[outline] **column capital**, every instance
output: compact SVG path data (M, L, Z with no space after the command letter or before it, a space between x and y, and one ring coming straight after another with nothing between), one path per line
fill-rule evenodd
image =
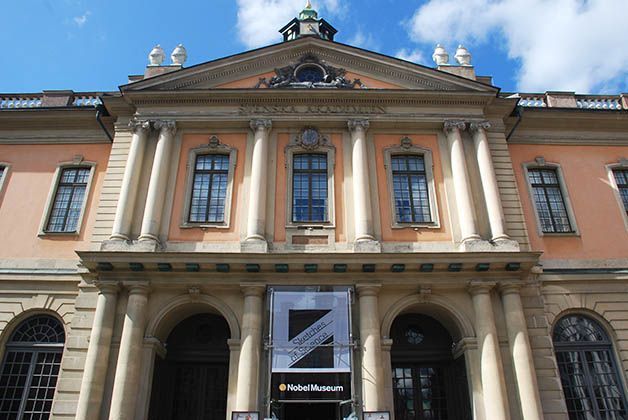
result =
M151 292L150 282L123 282L124 286L128 289L129 296L137 294L142 295L147 295Z
M94 284L97 288L100 294L117 294L120 289L118 282L110 281L98 281L98 280L94 282Z
M251 129L255 131L260 130L266 130L271 128L272 126L272 120L268 119L254 119L250 121L250 125Z
M460 120L445 120L444 123L443 129L446 134L450 132L457 131L462 131L466 128L466 124L464 121Z
M154 127L159 130L160 130L160 133L167 134L165 133L173 135L176 130L176 121L172 120L158 120L154 122Z
M357 284L356 287L356 291L359 297L368 296L377 296L381 288L381 285L377 284L369 283L371 284Z
M500 293L503 296L511 294L520 294L520 291L523 286L524 285L520 282L500 282L498 285Z
M474 133L481 130L488 130L491 126L490 122L488 121L474 121L469 124L469 130L473 133Z
M150 128L150 122L151 121L134 119L129 122L128 126L131 128L134 133L139 134L146 134L149 132Z
M360 130L358 129L364 130L364 131L368 129L370 124L368 119L352 119L347 121L347 125L350 131Z
M255 296L260 297L262 296L266 289L267 288L263 285L259 284L242 283L240 284L241 290L242 292L245 297L251 296Z
M491 290L495 287L496 283L494 282L488 282L477 280L473 280L469 282L468 289L472 296L483 294L489 294Z

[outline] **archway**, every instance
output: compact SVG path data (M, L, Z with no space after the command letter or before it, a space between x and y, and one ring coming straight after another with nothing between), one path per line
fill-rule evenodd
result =
M437 320L427 315L411 313L398 316L392 324L390 335L393 340L391 351L394 408L395 420L429 420L471 419L471 413L464 357L454 358L452 351L454 342L448 330Z
M229 350L227 341L230 337L229 326L223 317L215 314L204 313L190 316L174 327L166 341L166 358L156 357L153 378L149 418L157 420L194 420L199 419L222 420L226 418L228 376L229 372Z

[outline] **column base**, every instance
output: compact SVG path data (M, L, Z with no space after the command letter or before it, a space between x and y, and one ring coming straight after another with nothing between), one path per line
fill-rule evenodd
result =
M112 241L129 241L130 239L128 236L120 233L114 233L110 236L109 240Z
M491 241L496 248L500 251L520 251L520 247L518 242L509 238L496 238Z
M258 253L268 253L268 244L265 240L254 238L250 238L241 243L241 252Z
M102 242L101 246L100 251L112 251L135 252L153 252L159 250L159 244L154 241L129 241L111 240L107 240Z
M495 247L489 242L485 240L472 238L473 239L468 239L463 241L459 246L459 251L466 252L485 252L494 251Z
M353 248L354 252L375 253L381 253L382 251L381 247L381 243L375 240L359 240L353 243Z

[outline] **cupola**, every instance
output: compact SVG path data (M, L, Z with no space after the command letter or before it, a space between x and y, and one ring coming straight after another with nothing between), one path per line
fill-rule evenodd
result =
M307 3L305 7L299 14L299 15L278 31L284 36L284 41L288 41L307 36L313 36L332 41L334 36L337 32L336 29L323 19L318 17L318 13L311 5L310 0L307 0Z

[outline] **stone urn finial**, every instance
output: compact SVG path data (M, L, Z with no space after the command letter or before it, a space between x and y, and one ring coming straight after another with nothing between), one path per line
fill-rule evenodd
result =
M440 45L442 44L437 44L432 57L436 64L440 66L440 65L444 65L448 64L449 60L449 55L445 49L445 48Z
M149 58L150 65L157 66L161 65L165 60L165 54L163 49L159 44L150 51L148 59Z
M454 57L457 63L462 66L469 66L471 61L471 56L469 52L466 48L461 45L459 45L456 52L455 57Z
M171 55L171 59L173 64L176 65L180 65L182 66L187 59L187 54L186 49L181 45L183 44L179 44L173 51Z

